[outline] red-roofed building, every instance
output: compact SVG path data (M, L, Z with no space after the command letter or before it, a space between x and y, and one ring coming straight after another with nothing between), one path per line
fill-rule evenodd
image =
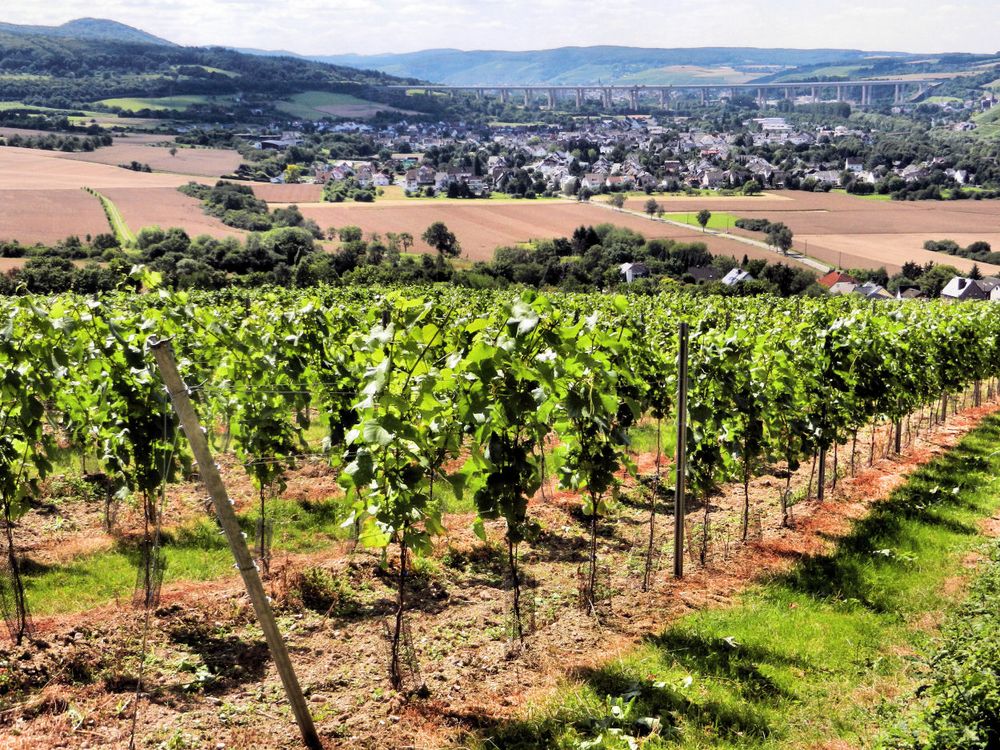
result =
M833 270L817 280L817 283L828 289L834 286L835 284L844 282L845 283L856 284L857 280L850 276L839 271Z

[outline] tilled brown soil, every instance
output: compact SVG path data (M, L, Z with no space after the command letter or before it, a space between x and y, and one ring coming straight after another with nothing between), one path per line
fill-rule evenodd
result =
M843 194L793 191L769 191L758 197L665 198L660 202L671 212L707 210L718 212L731 212L741 217L762 218L785 223L795 234L795 248L825 262L847 268L885 266L890 273L898 271L905 262L948 264L965 271L971 269L972 261L923 250L925 240L953 239L964 246L978 240L989 241L995 248L1000 246L1000 200L927 201L876 201ZM642 210L644 199L629 199L627 206L634 210ZM983 273L998 273L1000 267L979 263ZM758 239L764 240L762 233L750 233Z
M509 641L509 593L501 524L487 524L490 542L484 545L471 534L471 516L451 516L433 557L420 563L408 592L410 641L416 659L408 686L428 688L409 699L388 689L385 628L394 608L392 555L383 568L377 555L341 545L316 554L279 558L268 586L313 714L329 748L439 748L454 742L462 731L522 714L580 668L604 663L687 611L724 604L753 581L787 568L802 556L823 552L876 502L886 497L911 471L953 445L998 405L992 404L951 417L946 425L925 432L897 458L879 458L887 451L888 429L878 430L874 465L868 467L869 444L864 433L859 441L856 477L843 477L826 502L804 501L794 506L792 528L782 527L779 498L785 484L779 469L752 481L751 541L738 541L742 487L730 486L711 499L712 543L708 566L701 568L692 549L683 581L670 577L671 519L661 514L656 527L657 560L652 591L641 592L649 497L631 478L625 482L612 516L600 526L601 584L613 593L594 618L579 607L580 574L587 560L579 497L550 487L532 501L530 512L538 525L521 553L532 632L521 650ZM296 730L237 578L208 582L170 584L150 619L148 653L137 727L138 747L248 748L298 748ZM143 629L143 611L110 605L84 613L39 619L37 641L0 655L0 748L122 748L128 745ZM336 585L332 600L318 603L305 594L298 575L307 567L320 567ZM312 482L325 494L331 481L321 467L310 464L291 480L305 498ZM200 492L189 484L172 490L171 505L179 514L197 512ZM222 463L240 504L253 492L230 461ZM811 467L805 466L793 476L792 489L806 486ZM651 455L638 456L640 474L649 476L655 463ZM703 509L695 506L688 517L688 527L696 533ZM33 554L45 555L45 539L34 539ZM849 466L849 447L838 452L841 469ZM79 516L81 530L96 521ZM55 546L72 544L70 533Z

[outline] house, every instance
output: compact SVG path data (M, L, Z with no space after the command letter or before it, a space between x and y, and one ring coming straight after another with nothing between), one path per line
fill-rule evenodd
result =
M580 183L581 189L588 189L592 191L600 190L602 186L604 186L606 178L604 175L597 173L588 173L583 176Z
M870 281L857 286L853 289L852 293L863 297L867 299L892 299L894 296L883 287Z
M436 173L434 169L425 165L416 169L407 171L405 177L404 186L407 191L411 191L416 190L421 187L432 186L435 184Z
M816 280L818 284L830 290L835 284L842 283L856 284L858 282L854 278L844 273L834 270Z
M860 157L847 157L845 163L845 171L851 172L856 174L861 173L864 169L864 160Z
M906 300L926 299L926 295L918 288L908 288L908 289L897 292L897 300L908 301Z
M631 284L635 279L642 278L650 277L650 270L646 265L640 262L633 263L623 263L620 267L620 273L627 283Z
M754 277L746 271L734 266L722 279L722 283L727 286L733 286L748 281L753 281Z
M855 282L841 281L833 284L829 289L829 293L834 296L841 295L845 295L853 293L857 285Z
M703 172L701 176L701 187L707 189L712 189L720 187L723 183L725 179L725 175L723 171L718 169L708 169Z
M719 280L721 276L720 272L715 268L711 266L701 266L699 267L690 267L686 273L692 277L695 282L707 282Z
M972 279L961 277L955 277L943 288L940 295L943 300L954 302L954 301L985 300L990 298L990 293L983 289L977 281Z

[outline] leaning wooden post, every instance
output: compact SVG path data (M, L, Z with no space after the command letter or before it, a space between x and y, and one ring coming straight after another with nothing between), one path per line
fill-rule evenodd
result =
M687 418L688 366L688 322L681 322L679 329L677 425L676 452L676 477L674 507L674 575L678 578L683 577L684 543L685 499Z
M179 374L168 341L159 341L151 338L148 344L155 357L163 380L199 468L200 475L213 501L219 521L225 534L259 621L306 747L312 750L322 750L322 744L317 733L283 639L276 623L258 572L248 549L235 512L210 451L207 440L191 402L188 391Z

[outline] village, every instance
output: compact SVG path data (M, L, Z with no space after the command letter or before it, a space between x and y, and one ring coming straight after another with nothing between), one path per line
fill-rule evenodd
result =
M916 189L977 191L977 176L951 154L887 160L874 147L881 134L836 122L810 124L783 117L751 117L725 129L705 127L705 120L679 116L634 115L614 117L576 117L564 125L526 124L409 123L405 120L380 127L362 122L322 123L294 123L280 135L243 135L259 151L285 152L302 145L320 146L325 140L348 132L371 143L372 156L362 159L316 159L294 174L273 174L271 182L305 181L321 184L351 180L362 188L399 186L407 197L485 198L494 193L530 198L560 195L587 198L600 193L638 191L653 192L732 191L745 194L774 189L821 191L840 189L862 195L882 195ZM996 99L988 98L980 102L965 102L960 111L993 107ZM942 118L960 113L951 102L939 106Z

